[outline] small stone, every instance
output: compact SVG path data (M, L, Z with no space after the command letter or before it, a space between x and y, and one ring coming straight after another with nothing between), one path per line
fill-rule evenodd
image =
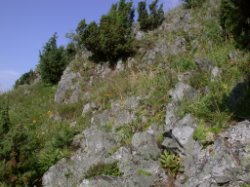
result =
M117 62L116 69L118 71L124 71L125 67L124 64L122 60L120 60Z
M183 100L184 99L189 100L193 100L196 96L197 95L196 90L189 85L182 82L178 82L180 83L177 83L174 89L170 91L170 95L173 101L173 102L177 103Z
M214 67L211 72L211 80L213 81L219 78L220 77L222 72L221 69L217 68L219 67Z
M197 58L196 60L195 58L195 63L198 67L200 70L205 71L210 71L212 68L212 64L208 59L202 58Z

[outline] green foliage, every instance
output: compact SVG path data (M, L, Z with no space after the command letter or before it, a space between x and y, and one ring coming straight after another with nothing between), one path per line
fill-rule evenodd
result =
M116 129L116 131L119 136L119 140L121 145L127 145L131 144L132 139L133 135L135 132L135 127L134 129L133 124L126 124L120 127L121 128Z
M48 170L50 166L54 164L61 158L69 156L71 146L71 142L76 133L85 127L84 124L89 124L89 121L81 120L82 128L76 124L75 128L71 128L67 122L55 121L53 120L53 116L58 113L57 110L58 105L55 105L54 100L55 88L50 86L46 86L42 84L37 84L27 87L19 87L10 92L0 96L0 103L9 100L9 104L8 108L11 124L8 129L4 131L4 135L1 135L0 148L0 181L7 186L41 186L41 176ZM73 118L66 118L70 120L76 120L74 115L69 115ZM0 105L2 109L7 107L7 105ZM4 116L8 116L6 112L3 112ZM6 117L8 124L9 119Z
M75 44L73 42L69 42L71 43L67 44L67 46L65 50L65 54L64 54L66 58L66 61L69 62L73 60L76 54L77 50Z
M169 152L170 151L165 150L162 154L160 158L160 161L163 167L170 170L175 176L179 171L181 169L180 158L174 154Z
M240 187L250 187L250 184L241 184Z
M56 32L49 40L45 45L41 54L40 55L40 61L39 68L42 80L44 83L55 84L59 81L63 72L66 67L67 64L64 53L64 48L62 47L57 48L57 37Z
M117 177L122 175L122 174L119 170L117 163L118 162L116 162L108 164L100 163L96 165L91 167L87 172L85 176L85 178L92 178L96 176L110 176Z
M194 62L194 61L189 58L185 57L181 57L177 56L179 57L174 58L171 63L170 66L171 64L171 68L173 68L180 72L183 72L193 70L197 67L196 66Z
M187 8L191 8L200 7L204 2L204 0L183 0Z
M210 144L213 143L210 139L209 141L209 134L211 130L211 129L208 128L205 123L201 120L200 124L199 125L195 130L194 135L193 133L193 138L198 141L203 145L205 146Z
M221 25L225 31L228 35L232 34L238 46L238 47L245 48L249 50L250 48L250 4L248 0L222 0L221 2L221 6L220 11L221 11L220 15L220 19Z
M164 16L163 5L162 3L158 8L158 4L159 0L154 0L149 6L149 10L150 12L148 13L146 1L142 1L138 3L138 21L140 25L140 29L144 31L152 30L156 28L161 25L164 20Z
M14 87L16 88L21 85L27 84L31 84L34 80L36 77L36 75L34 71L32 70L28 71L30 72L25 73L15 82L15 86Z
M126 0L120 0L118 4L113 4L108 14L101 17L100 23L98 26L95 22L91 22L88 26L85 20L82 20L77 27L76 32L75 38L80 48L85 48L93 53L93 59L97 61L108 61L112 64L116 62L118 59L125 58L133 54L134 50L133 44L134 40L132 33L132 26L134 19L134 10L132 6L132 2L126 2Z
M81 116L82 108L82 102L76 102L78 103L68 104L62 104L58 105L57 110L60 116L64 119L68 119L77 118L79 116Z
M6 102L0 102L0 136L2 136L6 134L9 130L10 126L9 111L8 104L7 106Z
M53 146L53 147L57 148L61 148L69 146L72 141L74 136L76 133L77 132L69 128L65 128L60 130L59 130L57 134L51 139L51 143Z
M151 173L150 172L143 169L138 169L137 172L139 175L146 176L150 176L153 174Z

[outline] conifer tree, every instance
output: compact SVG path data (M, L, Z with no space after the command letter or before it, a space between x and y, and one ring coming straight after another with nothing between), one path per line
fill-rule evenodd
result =
M160 6L158 6L159 0L155 0L148 6L149 11L148 13L146 1L143 1L139 2L138 7L138 21L140 25L140 29L144 31L152 30L155 29L161 25L164 20L164 15L163 4L160 4Z
M148 25L149 21L149 17L146 5L146 2L144 1L142 1L138 3L138 21L140 24L140 29L143 30L147 30L149 26Z
M125 0L121 0L117 3L113 4L110 10L107 15L103 15L98 26L95 22L91 22L88 26L85 21L81 21L78 26L76 30L77 37L79 37L78 42L80 42L80 46L84 46L87 49L92 52L94 59L98 61L108 61L113 65L117 60L121 58L125 58L129 56L133 53L134 49L133 45L134 37L132 33L132 27L134 20L134 12L133 5L132 1L128 2Z
M57 48L57 34L55 33L49 40L45 45L43 49L42 53L40 53L40 61L39 68L41 76L43 82L52 84L56 84L60 79L63 72L66 67L67 64L66 61L64 54L64 48L62 47Z

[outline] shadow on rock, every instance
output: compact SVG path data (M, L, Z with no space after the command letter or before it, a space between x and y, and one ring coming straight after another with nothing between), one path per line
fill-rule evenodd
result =
M222 103L227 103L225 104L221 104L223 105L233 114L233 118L238 121L241 121L245 119L250 119L250 76L249 74L249 78L242 82L237 83L228 96L225 96Z

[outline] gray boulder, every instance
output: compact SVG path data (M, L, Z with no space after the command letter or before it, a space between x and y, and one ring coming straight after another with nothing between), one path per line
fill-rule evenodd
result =
M114 131L118 128L124 125L124 124L128 124L132 122L136 119L135 111L139 104L139 101L142 99L139 97L131 97L129 98L123 102L118 101L116 102L111 103L111 108L106 110L101 113L98 113L92 117L91 122L91 124L100 127L102 127L108 124L112 124L112 130Z
M112 147L117 146L112 134L107 133L91 127L91 128L87 129L83 132L84 138L82 139L78 136L78 146L81 146L78 150L73 156L68 159L65 158L61 160L55 165L50 168L43 176L43 186L50 187L61 186L59 187L77 186L80 180L82 180L90 167L97 164L102 162L108 156L109 151Z
M186 100L193 100L196 96L197 95L196 90L189 85L182 82L180 82L176 84L174 89L170 90L170 95L172 99L172 100L174 103L178 103L183 100L185 99Z
M122 147L111 157L114 159L118 161L119 168L120 170L123 174L122 178L123 180L123 186L132 187L150 187L155 185L153 184L161 184L163 185L167 180L168 182L168 178L161 166L159 162L154 160L150 157L146 158L142 155L137 153L137 150L133 151L130 150L124 147ZM137 144L135 145L139 146L142 144Z
M192 164L195 166L195 172L191 175L187 181L183 186L186 187L196 186L200 187L213 186L233 186L238 187L244 183L250 183L250 174L249 176L250 168L250 139L249 135L250 131L250 121L244 121L239 123L235 126L230 128L220 135L220 137L216 140L214 144L199 152L197 154ZM185 172L190 174L190 169Z
M173 103L169 103L166 107L165 125L164 128L165 132L168 132L173 129L178 119L178 117L176 113L177 111L177 106Z
M222 70L217 67L214 67L211 71L211 80L214 81L220 77L222 73Z
M200 70L203 71L208 72L206 71L211 71L213 67L212 62L205 58L197 58L196 60L195 58L195 63Z
M161 152L161 150L159 149L155 139L154 138L154 137L146 132L135 133L132 139L132 147L136 150L137 154L139 154L145 158L145 159L148 158L156 159L160 157L159 156Z
M185 117L180 120L176 121L174 125L168 128L169 131L166 131L165 136L165 138L162 144L165 148L171 150L176 153L183 156L188 156L193 154L195 147L195 142L193 139L193 134L197 126L196 122L192 116L190 115L186 115Z
M113 178L108 176L100 176L98 177L97 177L93 179L84 179L79 186L80 187L123 187L123 183L122 183L121 179L117 178Z
M80 97L81 93L81 89L79 81L81 78L81 77L80 73L76 73L71 70L69 66L64 72L60 81L59 81L57 90L55 96L55 102L58 103L76 103Z
M141 31L137 31L136 34L135 38L137 39L135 40L141 40L145 37L145 33Z

